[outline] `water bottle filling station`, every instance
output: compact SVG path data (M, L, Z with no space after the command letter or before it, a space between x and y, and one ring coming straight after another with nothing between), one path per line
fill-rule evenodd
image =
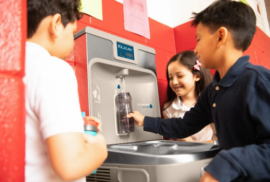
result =
M87 182L107 181L116 182L162 182L166 181L175 182L183 181L188 182L198 181L204 172L204 168L212 159L217 154L219 150L215 145L204 143L194 143L175 141L162 140L162 136L156 134L143 131L143 127L134 126L134 120L126 118L126 115L134 110L151 117L160 117L160 110L159 97L156 73L155 54L155 50L149 47L131 41L93 28L87 27L75 35L75 49L74 53L76 66L75 71L79 83L86 83L84 84L79 84L79 93L80 101L84 102L83 108L89 110L89 114L99 118L103 121L102 132L108 145L108 157L102 166L98 169L96 174L88 175Z

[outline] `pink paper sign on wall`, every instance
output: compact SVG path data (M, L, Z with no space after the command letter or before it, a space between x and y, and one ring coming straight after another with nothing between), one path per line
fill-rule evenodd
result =
M124 21L125 29L132 32L143 36L149 39L150 39L149 20L148 21L147 5L146 0L125 0L123 1L124 11Z

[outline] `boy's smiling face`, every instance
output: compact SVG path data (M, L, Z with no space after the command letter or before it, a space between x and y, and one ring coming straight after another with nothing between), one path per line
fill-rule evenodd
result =
M196 34L197 43L196 47L194 51L202 65L202 67L210 69L214 69L215 67L215 55L218 41L218 37L216 33L211 33L208 27L204 25L201 23L199 23L197 27Z

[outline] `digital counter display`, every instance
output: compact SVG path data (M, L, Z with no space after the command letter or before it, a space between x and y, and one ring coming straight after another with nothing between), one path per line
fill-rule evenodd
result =
M117 43L117 53L119 57L122 57L127 59L134 60L134 48L131 46L118 42Z

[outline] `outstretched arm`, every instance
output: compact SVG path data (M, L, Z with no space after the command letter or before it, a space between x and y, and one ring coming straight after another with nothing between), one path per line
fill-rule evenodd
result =
M187 137L196 133L206 126L212 122L211 109L209 103L208 94L207 90L208 86L201 94L194 108L193 108L188 112L186 112L184 118L171 118L167 119L155 118L145 116L145 118L136 116L135 121L138 117L140 119L139 124L144 126L144 131L149 131L154 133L158 133L162 135L167 138L177 139L178 138L183 138Z

